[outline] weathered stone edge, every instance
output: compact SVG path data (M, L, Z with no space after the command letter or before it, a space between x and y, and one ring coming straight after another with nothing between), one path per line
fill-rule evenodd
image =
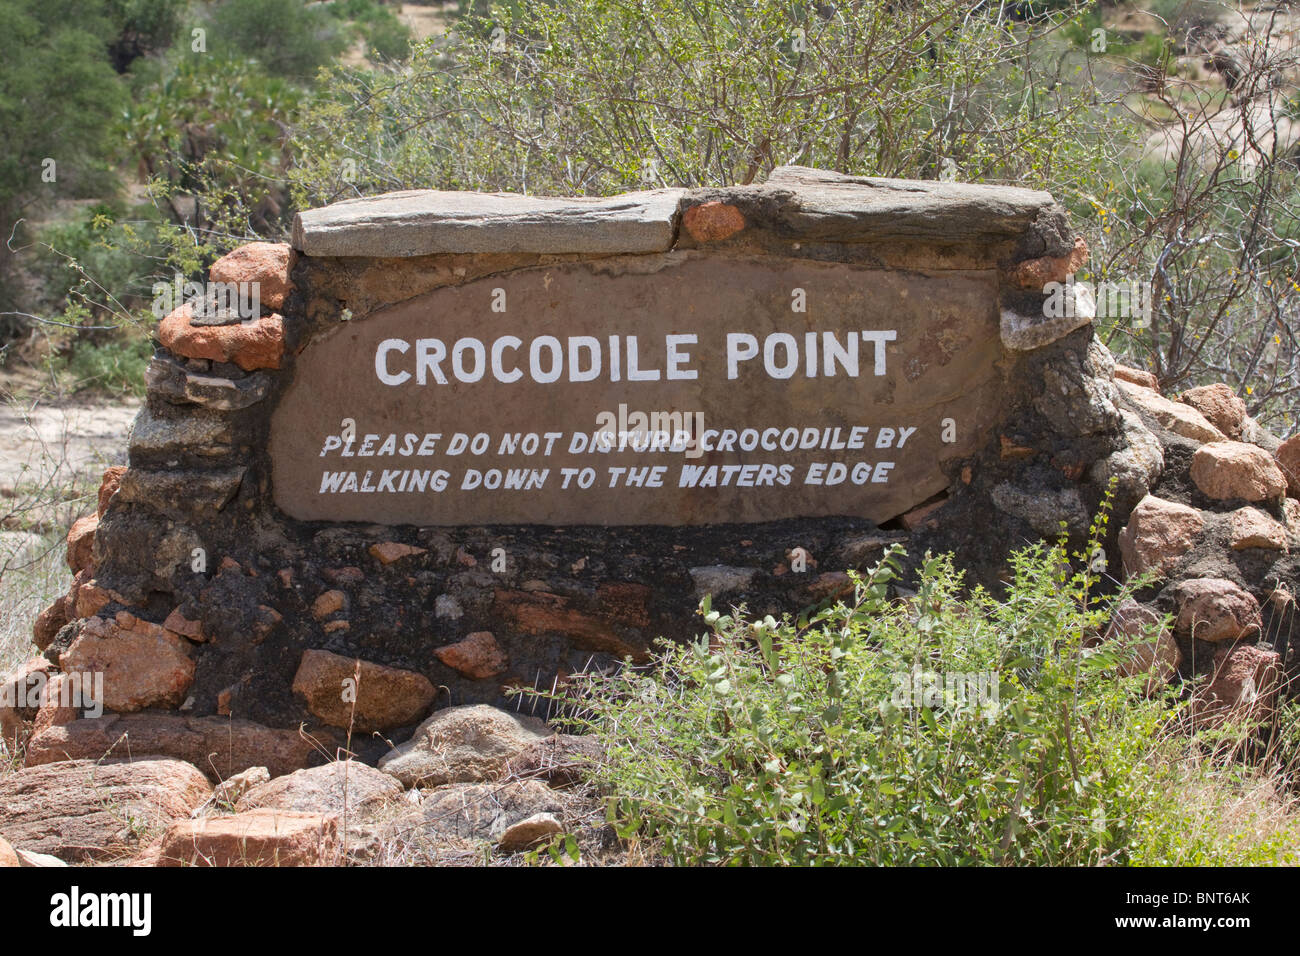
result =
M781 167L762 185L699 190L669 189L629 193L607 198L566 198L419 190L344 201L302 212L294 219L293 248L310 256L398 258L449 253L649 254L673 248L682 212L702 200L762 200L771 208L773 222L787 237L850 242L903 237L957 241L1016 237L1058 206L1049 193L1015 187L854 177L799 167Z

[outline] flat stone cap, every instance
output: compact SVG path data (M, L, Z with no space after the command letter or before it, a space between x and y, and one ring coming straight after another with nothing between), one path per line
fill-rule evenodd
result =
M416 190L343 201L300 213L294 221L293 247L314 257L402 257L453 253L646 254L668 251L675 244L679 214L688 206L711 200L739 205L751 227L772 230L791 240L858 242L897 238L928 238L937 241L994 241L1019 236L1044 216L1061 216L1050 193L1013 187L849 176L805 167L778 167L764 184L723 188L651 190L601 198L551 198L516 194Z
M665 189L622 194L606 198L550 198L515 194L417 190L344 201L300 213L294 221L292 242L295 249L310 256L408 257L442 253L514 253L635 254L667 251L673 244L678 211L685 190Z
M783 166L774 170L759 190L790 194L780 217L791 232L813 239L856 241L895 237L916 237L958 241L1016 237L1044 214L1054 214L1059 208L1049 192L1007 186L851 176L802 166Z

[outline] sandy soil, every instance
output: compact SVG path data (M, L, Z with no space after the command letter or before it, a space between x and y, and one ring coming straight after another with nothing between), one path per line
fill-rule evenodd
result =
M131 424L139 408L139 401L62 402L57 404L38 401L14 401L0 405L0 496L8 498L36 487L59 488L89 482L96 484L105 467L125 462L127 438Z

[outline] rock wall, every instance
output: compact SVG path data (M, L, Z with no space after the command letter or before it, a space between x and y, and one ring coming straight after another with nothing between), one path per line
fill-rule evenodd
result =
M1020 189L852 178L791 166L759 186L651 192L591 201L423 192L341 203L299 216L292 247L253 242L214 264L213 282L258 282L262 314L245 319L180 307L161 321L143 409L131 434L129 467L107 473L97 509L68 535L72 589L35 623L48 691L78 671L103 672L106 715L93 720L58 705L3 711L9 733L26 734L28 763L101 756L116 747L189 759L216 779L259 764L284 772L341 743L351 722L353 749L373 760L435 708L468 703L507 705L512 686L547 686L582 668L646 657L655 638L683 639L696 632L694 610L703 593L759 614L792 612L848 593L846 569L870 567L889 543L903 542L914 559L927 551L954 551L970 582L995 586L1008 575L1007 550L1064 528L1080 543L1111 479L1118 493L1108 555L1111 568L1159 569L1133 619L1152 609L1177 615L1177 628L1153 649L1152 669L1162 680L1211 668L1282 667L1291 623L1300 517L1296 496L1297 444L1282 446L1248 420L1238 399L1217 387L1166 400L1095 339L1086 313L1046 319L1043 287L1079 269L1087 252L1049 195ZM740 265L793 262L849 273L866 270L930 283L929 315L943 316L945 288L976 280L990 291L979 312L995 400L967 401L968 437L928 463L942 479L871 521L860 512L772 520L584 524L547 515L509 523L324 521L295 519L281 507L271 449L273 422L310 364L314 344L483 281L493 287L561 270L670 276L678 263L710 264L721 278ZM336 399L321 383L301 407ZM339 692L359 676L355 709ZM938 335L927 348L946 356Z

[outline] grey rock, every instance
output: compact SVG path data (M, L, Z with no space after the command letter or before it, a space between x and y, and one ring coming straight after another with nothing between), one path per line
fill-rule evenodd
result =
M718 597L744 591L750 587L757 572L752 568L744 568L722 565L692 567L689 572L694 583L696 596L700 598L708 594Z
M1242 422L1242 441L1254 444L1271 453L1275 453L1282 444L1282 440L1259 424L1257 420L1247 414Z
M1116 479L1116 504L1121 511L1127 512L1154 487L1163 471L1165 460L1160 440L1143 425L1138 415L1122 407L1119 411L1126 446L1093 464L1089 471L1089 480L1106 487L1112 477Z
M269 391L272 379L264 372L256 372L237 380L188 370L172 358L155 356L146 370L146 384L150 394L157 395L169 403L181 405L196 404L217 411L232 411L244 409L263 400Z
M22 867L39 868L49 868L68 867L67 863L54 856L21 849L14 849Z
M209 471L155 471L136 467L134 465L123 475L117 495L123 503L137 503L168 515L181 516L219 512L235 497L246 471L243 466Z
M934 237L952 241L1018 237L1045 212L1058 208L1050 193L1013 187L851 176L802 166L785 166L774 169L760 190L767 192L785 191L792 194L780 216L789 235L798 239L852 241L906 237Z
M1113 382L1095 376L1083 363L1075 351L1067 351L1058 358L1045 364L1042 373L1044 391L1034 402L1035 409L1048 420L1059 434L1066 436L1088 435L1113 429L1120 422L1116 403L1120 394Z
M498 841L498 849L506 853L513 853L525 851L539 845L562 831L562 825L559 819L552 813L541 812L509 825Z
M215 806L232 807L250 790L272 780L267 767L252 767L223 780L214 790L211 802Z
M218 457L231 451L231 431L229 423L217 417L199 412L192 412L169 418L157 415L146 405L141 408L132 428L129 445L129 451L133 462L140 462L146 459L164 459L176 464L184 452L207 457Z
M257 785L240 798L235 809L239 812L258 808L340 814L346 809L349 813L368 814L402 797L403 787L393 776L354 760L333 762L322 766L299 770Z
M463 610L459 602L452 596L444 594L438 596L435 601L435 616L440 619L457 620L463 616Z
M379 769L395 777L407 786L435 786L448 783L471 782L500 779L508 774L514 761L521 761L535 744L552 735L544 722L535 718L511 713L486 705L448 707L436 713L419 726L411 740L396 747L379 761Z
M999 510L1025 521L1033 530L1046 537L1053 537L1059 534L1061 522L1065 521L1068 530L1075 534L1085 532L1089 525L1089 514L1078 490L1074 488L1054 490L1031 491L1003 482L994 487L990 493L991 500Z
M474 784L445 787L426 793L421 806L421 814L424 826L438 836L475 840L501 840L513 825L541 814L557 817L564 812L564 797L538 780L508 782L500 785Z
M552 198L512 194L415 190L344 201L300 213L295 219L292 240L294 248L310 256L406 257L442 253L543 253L620 254L664 252L672 246L683 189L667 189L623 194L607 198Z
M1010 309L1002 309L1000 321L1000 336L1004 347L1016 351L1028 351L1043 347L1091 323L1092 318L1088 316L1059 317L1029 316Z

